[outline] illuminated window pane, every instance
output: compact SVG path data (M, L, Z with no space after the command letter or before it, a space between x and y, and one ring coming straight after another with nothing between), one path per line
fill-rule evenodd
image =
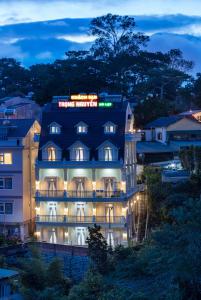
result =
M0 153L0 164L12 164L12 153Z
M85 126L78 126L77 129L77 133L87 133L87 127Z
M48 150L48 160L51 161L55 161L56 159L56 151L54 147L49 147Z
M113 125L106 125L105 128L105 133L115 133L115 126Z
M104 157L105 161L112 161L113 160L112 153L112 148L108 147L106 148L104 148Z
M53 134L59 134L60 132L60 127L58 126L51 126L50 129L50 133Z
M84 149L80 147L75 149L75 153L76 161L83 161L84 159Z

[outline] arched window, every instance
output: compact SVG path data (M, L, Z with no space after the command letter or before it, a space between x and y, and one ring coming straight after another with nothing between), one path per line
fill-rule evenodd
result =
M104 150L104 160L107 161L112 161L113 160L113 156L112 149L111 147L105 147Z
M56 159L56 149L53 147L48 147L47 152L48 150L48 161L55 161Z
M76 148L75 149L75 160L78 161L83 161L84 159L84 148L80 147Z

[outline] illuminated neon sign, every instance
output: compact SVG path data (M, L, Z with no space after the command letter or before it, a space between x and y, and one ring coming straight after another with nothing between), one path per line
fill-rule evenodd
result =
M71 101L98 101L98 96L95 94L74 94L76 95L71 95L70 98Z
M63 100L59 100L58 103L58 107L61 108L89 108L98 107L107 108L112 107L113 103L111 102L100 102L98 101L99 99L97 95L95 94L75 94L70 96L70 100L69 101Z
M80 108L85 107L83 108L90 107L96 107L98 106L98 102L96 101L59 101L58 104L59 108L75 108L82 107Z

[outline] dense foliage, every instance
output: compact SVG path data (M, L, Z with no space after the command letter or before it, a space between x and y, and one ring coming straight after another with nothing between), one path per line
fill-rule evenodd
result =
M122 300L126 299L131 300L197 300L201 298L201 220L200 216L201 206L201 201L200 197L201 191L200 178L193 176L188 183L175 185L168 188L159 181L159 171L150 168L146 170L149 198L153 201L149 204L152 210L152 231L149 239L140 246L129 248L117 247L110 256L110 260L106 263L111 265L107 274L102 275L96 271L90 271L80 285L74 287L70 292L69 299L72 300L80 299L115 300ZM161 190L157 199L155 189ZM154 208L158 218L156 224L154 214Z
M134 18L126 16L121 16L108 14L104 16L93 19L90 27L89 34L93 35L95 39L94 43L89 51L70 51L66 53L66 59L61 59L49 64L38 64L26 69L13 59L6 58L0 59L0 98L9 95L33 92L34 98L38 103L43 104L51 100L53 95L64 95L76 92L100 92L104 91L114 93L121 93L137 103L136 113L138 125L141 125L159 116L177 112L196 106L201 106L200 82L200 73L195 80L188 74L193 65L192 62L185 60L180 50L176 49L172 49L166 53L157 52L153 53L146 50L149 39L145 34L136 32L136 26Z

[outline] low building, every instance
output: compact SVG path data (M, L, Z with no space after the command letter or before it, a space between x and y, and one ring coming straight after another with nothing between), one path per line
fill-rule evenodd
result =
M34 101L29 97L28 96L24 97L16 96L18 97L7 97L0 99L0 118L19 119L33 119L40 120L41 116L41 107Z
M142 140L137 145L137 150L138 158L139 162L146 163L169 161L173 160L178 157L178 154L181 149L187 147L194 145L195 146L201 146L201 125L199 121L192 116L180 115L175 115L177 116L162 117L154 121L147 124L142 132L143 136Z
M14 300L21 299L20 295L18 294L17 293L15 289L14 291L13 285L14 281L15 281L18 279L19 275L19 273L13 270L8 269L4 269L0 268L0 300Z
M94 224L101 225L102 232L110 245L127 243L128 236L133 236L128 226L129 203L136 197L138 190L136 179L136 143L141 136L134 131L134 120L132 112L128 103L122 101L120 97L114 96L115 100L107 95L106 99L92 95L80 95L70 97L54 97L52 104L46 107L46 111L43 112L38 161L36 165L36 235L39 240L54 243L80 245L85 245L88 232L87 227Z
M36 156L38 151L38 135L40 132L40 126L38 122L31 119L0 119L0 232L6 236L14 235L17 236L23 240L34 230L35 204L34 198L35 186L35 168L34 170Z

